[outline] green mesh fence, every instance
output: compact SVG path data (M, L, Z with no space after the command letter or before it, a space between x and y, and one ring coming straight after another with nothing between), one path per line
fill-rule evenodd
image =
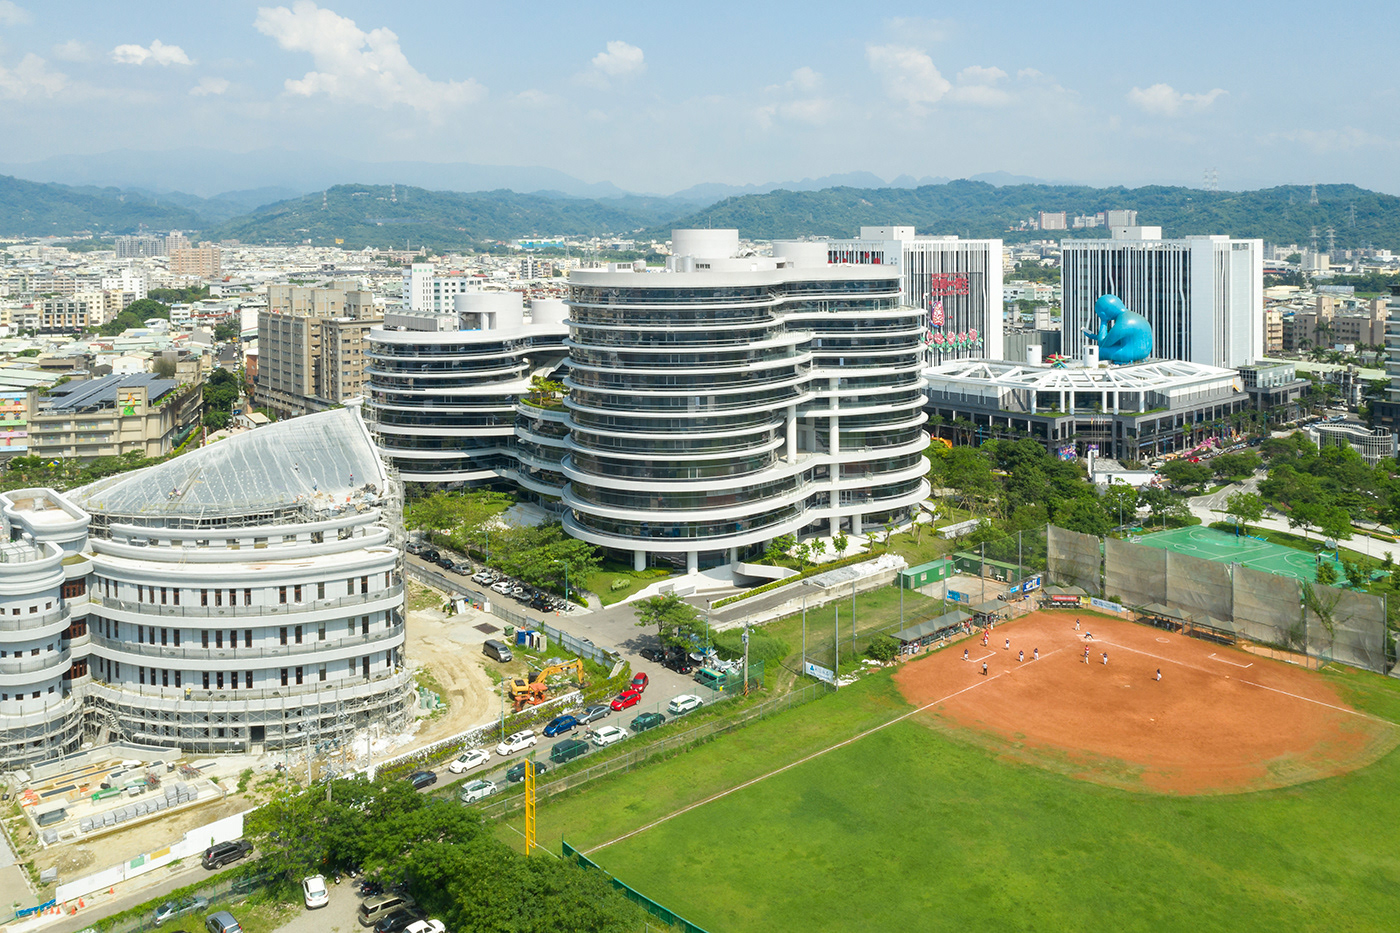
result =
M608 877L611 884L625 896L642 907L653 916L673 927L689 933L708 933L705 929L634 889L604 869L566 841L561 842L565 858L574 859L577 864L586 869L599 871Z

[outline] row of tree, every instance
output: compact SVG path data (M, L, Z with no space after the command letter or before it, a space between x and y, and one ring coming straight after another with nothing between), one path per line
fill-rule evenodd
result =
M643 911L612 888L604 876L542 853L528 857L503 843L474 810L456 802L417 793L406 781L398 780L339 780L308 790L289 790L248 815L245 834L256 846L260 858L249 870L270 871L283 897L297 898L301 879L314 874L357 869L388 884L402 884L422 907L444 922L448 929L500 933L571 933L578 930L631 933L643 927Z

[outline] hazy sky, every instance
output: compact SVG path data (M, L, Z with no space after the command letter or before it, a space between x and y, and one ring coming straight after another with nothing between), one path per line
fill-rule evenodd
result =
M1203 169L1217 168L1222 188L1249 188L1284 183L1347 182L1400 194L1400 68L1396 68L1394 4L1094 3L871 4L867 3L474 3L461 0L397 2L87 2L0 0L0 111L6 130L0 162L21 162L60 154L202 146L244 151L272 146L382 159L550 166L589 181L610 181L630 190L666 193L700 182L756 183L862 170L882 176L962 176L995 170L1088 184L1201 184ZM901 19L880 12L912 7L927 16Z

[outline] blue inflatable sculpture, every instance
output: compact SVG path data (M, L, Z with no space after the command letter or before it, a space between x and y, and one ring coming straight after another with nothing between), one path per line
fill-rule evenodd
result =
M1118 363L1134 363L1150 357L1153 347L1153 337L1150 323L1141 315L1127 310L1122 301L1114 295L1102 295L1095 303L1094 312L1099 322L1099 332L1083 331L1084 335L1098 343L1100 360Z

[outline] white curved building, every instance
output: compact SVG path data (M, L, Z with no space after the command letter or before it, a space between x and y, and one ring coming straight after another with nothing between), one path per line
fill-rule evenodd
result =
M277 423L140 471L112 477L73 492L72 499L92 516L87 547L92 572L88 581L91 682L85 688L92 734L204 753L340 743L363 729L401 730L411 719L412 686L403 662L404 628L399 503L396 481L386 471L356 410L340 409Z
M0 771L17 769L76 751L83 737L82 687L87 682L86 576L91 564L80 554L87 537L88 516L64 497L48 489L26 489L0 494L0 529L5 543L0 544Z
M455 296L456 315L392 315L370 334L367 413L380 449L404 481L443 484L472 484L519 476L522 484L543 495L558 496L563 479L549 476L544 456L531 445L526 448L530 462L522 465L517 458L517 403L527 393L532 376L552 373L564 359L565 307L559 300L534 300L528 323L519 292L468 292ZM444 321L452 326L446 330L434 329ZM539 420L552 420L540 412ZM525 418L527 432L532 418Z
M674 231L673 256L665 272L645 272L625 264L571 275L566 477L565 526L572 535L615 551L630 552L639 570L654 555L692 570L738 560L775 537L805 530L852 531L903 519L927 494L921 356L924 312L902 304L899 273L891 268L829 264L826 243L777 243L772 257L740 257L737 230Z

